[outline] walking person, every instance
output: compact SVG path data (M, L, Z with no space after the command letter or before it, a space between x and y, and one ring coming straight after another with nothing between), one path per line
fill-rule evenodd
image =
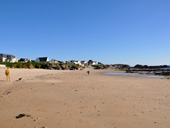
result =
M5 71L6 79L7 77L7 83L9 81L10 83L10 76L11 70L10 72L9 66Z
M90 71L87 71L88 75L90 74Z

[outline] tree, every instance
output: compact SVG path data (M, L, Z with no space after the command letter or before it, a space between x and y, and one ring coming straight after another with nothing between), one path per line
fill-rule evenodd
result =
M88 63L88 65L92 65L93 61L91 60L89 60Z

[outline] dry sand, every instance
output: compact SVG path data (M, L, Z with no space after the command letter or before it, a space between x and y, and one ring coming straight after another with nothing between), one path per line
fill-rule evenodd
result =
M4 69L0 69L0 128L170 128L170 80L166 79L156 78L128 77L129 76L107 76L100 74L103 72L109 72L111 71L99 70L91 70L91 74L87 75L86 70L78 71L67 71L31 69L11 69L11 82L6 82L6 79L4 75ZM27 114L27 116L16 119L19 114ZM22 80L17 80L22 77Z

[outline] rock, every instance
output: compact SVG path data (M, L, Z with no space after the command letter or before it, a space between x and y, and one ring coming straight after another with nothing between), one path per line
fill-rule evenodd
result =
M17 79L20 80L22 80L22 78Z
M16 120L17 119L25 117L31 117L31 115L25 114L18 114L20 115L16 116Z

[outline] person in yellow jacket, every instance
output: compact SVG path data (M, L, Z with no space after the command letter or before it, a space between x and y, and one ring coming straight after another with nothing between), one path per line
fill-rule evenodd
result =
M11 72L9 68L8 67L5 71L5 74L7 78L8 79L6 80L10 82L10 74Z

